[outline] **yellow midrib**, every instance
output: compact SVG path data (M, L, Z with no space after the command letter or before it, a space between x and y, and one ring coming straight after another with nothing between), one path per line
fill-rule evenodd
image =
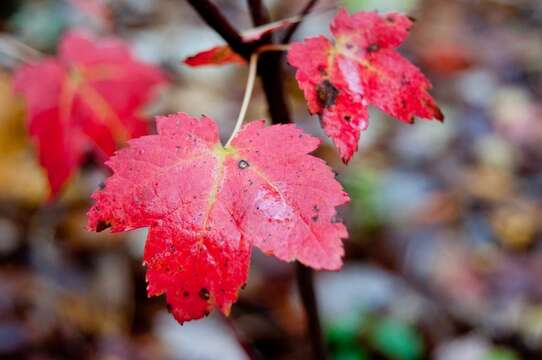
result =
M61 89L59 104L59 112L62 122L68 123L72 110L74 99L78 93L81 95L86 105L97 115L97 119L111 129L114 139L120 143L125 143L130 137L129 133L109 103L95 88L90 85L88 80L104 80L114 73L109 71L104 72L102 68L94 69L97 71L92 71L92 67L83 71L73 67L67 74Z
M335 59L336 55L341 55L346 58L350 60L363 66L366 70L374 73L381 77L389 78L388 74L382 71L373 65L370 61L366 60L366 56L362 57L357 56L347 49L342 44L347 42L344 36L340 38L336 38L335 44L332 45L328 53L327 60L327 65L328 71L323 78L329 80L330 74L333 70L333 66Z

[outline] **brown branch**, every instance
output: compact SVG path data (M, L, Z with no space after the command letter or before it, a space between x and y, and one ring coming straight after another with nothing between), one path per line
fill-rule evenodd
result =
M247 2L252 20L255 27L260 26L266 24L270 22L270 18L269 13L267 9L262 0L247 0ZM257 42L259 44L268 44L273 43L273 36L271 32L261 37Z
M282 59L281 53L270 52L261 54L258 69L258 73L261 79L271 118L273 124L280 124L291 123L290 111L287 105L281 69ZM301 297L308 321L309 333L314 360L324 360L328 358L321 330L312 276L312 269L296 262L296 277ZM223 16L217 8L209 0L187 0L209 26L222 36L234 51L248 59L257 46L273 43L272 35L254 43L244 43L240 35ZM248 0L253 21L258 26L260 21L268 20L267 10L262 2L257 0Z
M301 21L300 21L291 25L286 31L282 39L281 38L281 43L289 43L292 37L299 27L301 23ZM318 0L309 0L309 1L301 11L299 14L301 17L305 16L310 13L310 12L316 4L317 4Z
M270 17L268 12L262 0L247 0L252 20L254 26L260 26L270 22Z
M272 123L277 124L291 123L290 111L287 105L282 76L281 61L282 57L282 53L267 53L262 55L260 63L259 72L267 101ZM297 283L308 324L308 333L311 345L312 354L314 360L327 360L327 353L325 343L323 338L314 287L313 276L313 270L298 262L295 265ZM269 21L267 10L260 0L249 0L252 15L255 25L259 25L256 20L262 21L265 20ZM267 39L261 39L268 43L273 43L273 39L270 35Z
M224 39L233 50L248 60L250 57L252 51L251 47L244 43L242 37L239 33L222 14L218 8L210 0L187 0L194 10L196 10L202 19Z
M319 317L317 302L314 289L313 272L311 268L307 267L297 261L295 265L297 283L306 316L309 335L311 342L311 346L314 360L327 360L327 352L326 345L323 339L321 325Z

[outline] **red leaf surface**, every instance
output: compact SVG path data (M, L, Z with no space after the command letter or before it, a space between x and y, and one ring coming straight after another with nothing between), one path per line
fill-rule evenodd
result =
M159 69L139 62L133 58L127 45L116 39L95 40L82 32L73 31L66 34L62 39L58 58L46 58L34 64L24 66L17 71L14 81L14 86L24 97L26 101L29 133L36 139L41 165L46 169L51 191L51 196L55 196L80 164L87 152L92 151L100 158L105 159L114 152L118 145L123 143L128 139L146 134L148 126L143 117L138 113L143 105L148 102L154 88L165 80Z
M236 64L242 64L246 62L243 58L232 50L228 45L220 45L197 53L197 54L187 57L183 62L192 67L215 65ZM246 31L241 34L244 41L249 42L258 40L264 36L273 32L281 29L299 20L296 18L292 18L270 23Z
M180 322L202 317L216 307L226 314L237 297L240 287L246 282L252 246L257 246L264 252L285 261L297 260L316 269L338 269L342 264L342 241L347 235L344 225L334 220L336 207L347 202L348 197L328 166L322 160L307 154L317 147L319 140L305 134L293 125L279 125L264 127L264 121L254 121L244 126L228 147L221 146L216 123L206 116L199 120L182 113L157 119L158 134L131 140L128 147L117 152L106 164L114 171L103 188L93 195L95 204L88 213L89 229L99 231L109 227L115 232L150 226L143 262L147 267L148 295L164 294L175 318Z
M326 133L332 138L344 162L348 162L357 149L360 130L366 130L368 123L367 104L372 104L392 116L406 123L413 123L415 117L443 120L443 115L428 92L431 85L424 75L412 64L395 50L406 38L413 23L406 17L397 13L392 13L382 16L375 12L359 12L350 16L345 10L340 10L331 23L330 29L335 38L333 42L323 36L313 37L299 43L292 44L288 54L288 62L297 69L296 78L307 100L309 111L320 116L322 125Z

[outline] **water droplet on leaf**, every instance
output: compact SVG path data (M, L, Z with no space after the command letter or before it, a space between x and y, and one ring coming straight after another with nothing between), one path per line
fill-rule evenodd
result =
M250 166L250 164L245 160L241 160L238 162L238 166L240 169L244 169Z

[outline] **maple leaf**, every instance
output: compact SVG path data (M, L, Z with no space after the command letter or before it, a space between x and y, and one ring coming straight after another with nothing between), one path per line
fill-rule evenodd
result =
M233 63L242 64L246 61L239 55L232 50L229 46L225 45L220 45L222 46L217 46L188 57L184 61L184 63L192 67L196 67L210 65L214 65L233 64Z
M307 154L317 147L319 140L304 133L293 125L279 125L264 127L264 121L254 121L244 126L228 146L223 147L220 142L216 123L206 116L198 120L183 113L157 118L158 134L131 140L128 147L117 152L107 163L114 173L105 183L105 188L94 193L95 204L88 213L89 230L101 231L108 227L115 232L150 226L143 260L147 268L148 295L153 296L165 294L172 313L179 322L200 318L216 307L226 314L237 297L239 289L247 280L252 246L257 246L264 252L286 261L297 260L316 269L338 269L342 264L342 240L347 234L344 224L335 221L335 207L350 200L325 162Z
M71 31L64 36L59 46L60 52L58 58L45 58L34 64L26 65L20 68L15 75L14 88L25 97L27 108L27 121L30 134L36 139L41 165L46 169L50 187L50 196L54 197L81 163L85 154L91 151L104 160L121 144L130 138L147 134L147 123L138 112L143 105L147 103L155 87L166 80L158 68L140 62L134 59L127 45L121 41L113 38L96 40L80 31Z
M319 115L324 129L334 142L343 161L348 162L357 150L360 130L366 130L368 123L368 104L372 104L388 114L406 123L414 123L414 117L443 120L443 115L428 92L431 87L430 83L417 68L395 50L407 37L413 22L399 13L392 13L382 16L375 12L360 12L350 15L342 8L331 22L330 29L335 38L333 42L323 36L309 38L302 42L292 44L288 53L288 62L297 69L296 78L306 98L310 113Z
M239 64L246 63L245 59L228 46L224 44L199 52L194 55L187 57L183 62L192 67L196 67L212 65ZM260 39L264 36L290 25L295 22L301 20L297 17L294 17L274 22L245 31L241 34L243 41L247 43L256 41Z

